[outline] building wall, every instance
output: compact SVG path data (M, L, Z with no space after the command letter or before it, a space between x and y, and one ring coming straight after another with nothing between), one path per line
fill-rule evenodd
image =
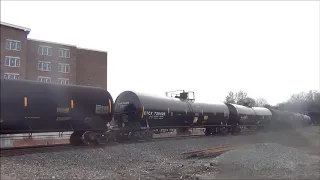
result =
M18 79L24 79L38 81L40 77L50 77L52 83L62 83L61 80L68 80L68 84L74 84L107 88L107 52L103 52L92 50L80 49L73 45L67 45L63 44L31 39L27 39L27 34L24 30L8 26L1 24L1 78L4 78L4 73L15 73L20 75ZM20 57L20 67L5 67L5 56ZM16 40L21 42L21 48L19 51L6 49L6 39ZM43 70L39 69L39 64L40 62L50 63L51 70ZM59 64L65 64L70 65L69 72L59 72ZM50 54L44 55L39 52L39 47L47 47L42 52L47 52L48 48L50 48ZM71 54L67 57L60 57L60 48L64 49L65 54Z
M81 49L77 49L77 84L79 84L89 86L101 87L107 89L107 52L91 51L92 50Z
M39 76L44 77L50 77L52 83L59 83L57 78L69 79L69 84L76 84L76 62L77 48L74 46L70 46L58 44L51 43L42 41L32 40L28 39L28 50L27 57L28 61L27 66L27 79L37 81ZM51 63L51 69L50 71L38 69L40 62L47 62ZM69 72L60 72L58 67L59 63L70 65L70 69ZM40 47L49 47L51 50L51 55L41 55L39 51ZM67 57L60 57L59 49L62 48L65 50L68 50L70 55L66 58Z
M25 31L0 25L1 39L1 77L3 78L5 73L11 73L20 74L19 79L26 79L26 74L27 54L27 40L26 33ZM19 67L11 67L5 66L5 62L6 56L11 57L16 57L20 58L20 62ZM6 47L6 40L8 39L18 41L22 44L20 50L8 50Z

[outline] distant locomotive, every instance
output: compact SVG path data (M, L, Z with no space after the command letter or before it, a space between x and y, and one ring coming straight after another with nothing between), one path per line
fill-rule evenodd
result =
M1 79L1 134L33 133L46 132L51 132L74 131L69 140L74 144L80 143L79 141L84 133L98 132L102 133L107 129L106 124L112 120L112 110L113 100L109 92L104 89L91 87L70 85L65 85L49 83L45 83L23 80L15 80Z
M180 93L176 93L170 92L172 97L161 97L130 91L125 91L120 94L113 104L113 98L107 90L101 88L73 85L68 85L34 82L35 81L1 79L1 134L35 133L38 132L53 132L74 131L70 138L70 143L74 145L97 143L103 143L113 139L117 141L128 140L148 140L152 139L154 133L159 132L164 129L176 129L178 133L188 133L189 128L205 128L205 135L226 134L236 134L240 133L242 128L257 128L274 129L295 128L305 126L311 123L310 117L305 115L277 110L269 108L257 107L252 108L235 104L224 103L212 104L194 102L194 98L189 98L193 92L180 91Z

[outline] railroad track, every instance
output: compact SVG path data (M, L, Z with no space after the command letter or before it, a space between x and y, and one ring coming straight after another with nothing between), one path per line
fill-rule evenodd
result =
M188 159L189 158L203 158L212 157L216 157L230 150L234 149L238 147L242 147L246 145L234 145L232 146L222 146L209 148L200 150L194 151L185 152L181 154L184 158Z
M23 147L5 148L1 148L0 153L0 157L21 156L19 155L34 154L52 152L59 152L64 151L73 150L81 148L98 148L110 146L117 144L127 144L136 143L151 142L149 141L140 141L136 142L132 141L126 141L128 142L124 142L118 143L119 142L109 143L104 145L90 146L92 145L86 146L73 146L69 144L65 144L47 145L31 146ZM161 137L152 139L151 141L156 141L172 139L180 139L189 137L199 137L202 135L191 135L193 136L188 136L168 137Z
M203 134L192 134L190 135L169 136L165 137L156 137L154 138L150 141L142 141L144 140L134 141L116 142L108 143L104 145L90 146L92 145L86 146L73 146L69 144L44 145L36 146L19 147L11 148L2 148L0 151L0 157L19 156L19 155L32 154L42 153L53 152L59 152L64 151L73 150L81 148L98 148L116 145L119 144L146 143L159 141L174 140L192 138L215 138L211 136L206 136ZM220 147L221 152L222 151L228 149L226 146L225 149L224 149ZM212 152L208 150L202 152L206 153L210 152ZM253 132L249 132L250 135ZM246 134L248 133L247 131Z
M72 150L74 147L69 144L59 144L55 145L51 145L31 146L25 147L7 148L2 148L0 151L0 156L3 157L16 156L28 154L42 153L49 152L55 152L68 150Z

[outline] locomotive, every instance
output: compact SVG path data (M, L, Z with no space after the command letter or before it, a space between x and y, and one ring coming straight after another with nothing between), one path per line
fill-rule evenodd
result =
M43 83L25 80L15 80L1 79L1 134L10 134L44 132L53 132L74 131L70 137L70 143L74 145L88 144L95 143L99 144L114 140L118 141L129 140L148 140L152 139L153 135L163 129L176 129L178 134L188 133L190 128L205 128L205 135L228 134L239 134L242 128L295 128L309 125L311 121L309 116L296 113L285 112L269 108L257 107L252 108L235 104L225 103L212 104L195 102L194 96L194 92L187 92L183 91L165 93L169 97L162 97L130 91L125 91L118 95L115 101L107 90L102 88L74 85L65 85L49 83Z

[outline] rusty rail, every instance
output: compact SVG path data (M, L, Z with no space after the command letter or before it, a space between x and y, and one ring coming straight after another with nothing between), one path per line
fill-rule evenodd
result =
M58 145L41 146L22 147L12 148L1 149L0 154L1 157L17 156L21 155L30 154L40 153L53 152L64 151L69 150L73 150L71 149L75 148L70 145L66 145L56 144Z

